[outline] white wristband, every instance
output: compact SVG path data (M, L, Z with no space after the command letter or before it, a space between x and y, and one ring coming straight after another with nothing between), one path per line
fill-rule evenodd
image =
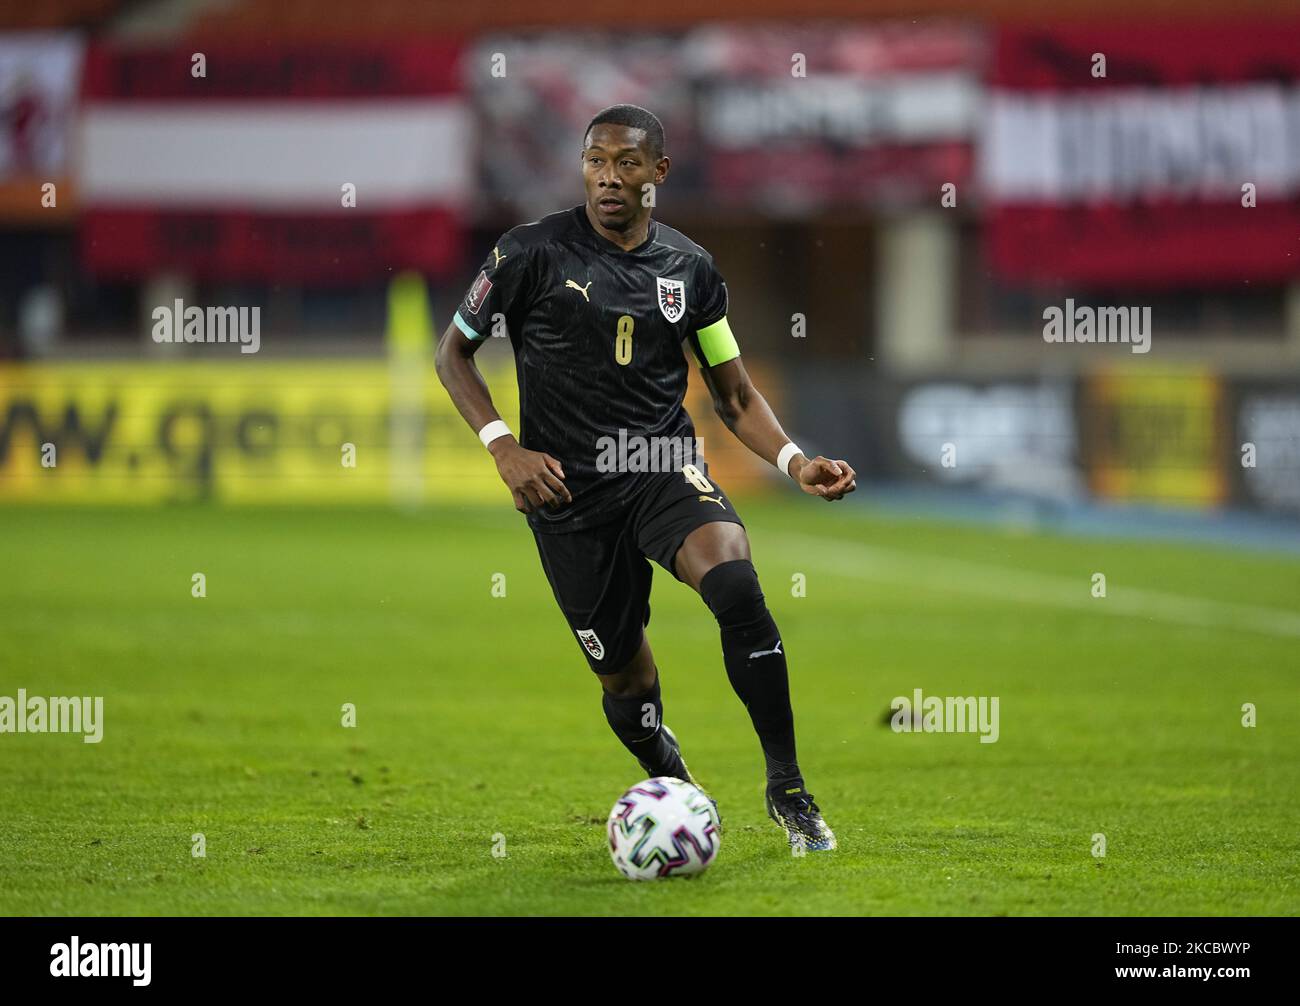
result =
M791 459L796 455L802 453L801 449L793 442L789 442L783 447L779 453L775 464L778 469L789 476L788 466Z
M498 419L488 423L479 431L478 435L485 448L494 440L502 436L513 435L507 424L502 420Z

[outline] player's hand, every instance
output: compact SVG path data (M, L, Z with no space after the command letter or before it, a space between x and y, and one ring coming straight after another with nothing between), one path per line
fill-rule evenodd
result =
M798 480L800 487L804 492L822 497L830 501L838 500L848 493L856 490L855 471L844 460L830 460L820 455L805 463L799 471Z
M526 449L512 439L493 453L500 476L512 493L516 509L525 514L545 506L553 507L572 502L572 497L563 480L565 476L560 462L547 454Z

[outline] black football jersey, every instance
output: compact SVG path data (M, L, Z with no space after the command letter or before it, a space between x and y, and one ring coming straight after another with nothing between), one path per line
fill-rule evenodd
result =
M643 483L643 477L622 465L610 472L608 452L601 459L602 438L695 437L693 424L683 405L689 371L682 340L689 339L700 366L715 365L738 354L725 322L728 290L709 253L676 230L652 219L645 243L626 251L596 233L581 205L514 228L500 237L456 312L455 323L470 340L508 334L514 353L520 399L520 445L560 460L573 503L532 512L527 522L538 531L576 531L614 519ZM702 349L696 333L711 326L726 329L729 350Z

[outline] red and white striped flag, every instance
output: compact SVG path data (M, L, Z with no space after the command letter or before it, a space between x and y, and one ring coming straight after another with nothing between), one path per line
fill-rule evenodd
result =
M87 268L114 278L137 278L164 270L215 280L352 281L385 276L405 267L444 275L460 262L461 223L471 188L471 118L461 85L459 42L446 40L264 45L256 42L180 43L163 48L90 47L85 68L77 170L83 204L82 245Z

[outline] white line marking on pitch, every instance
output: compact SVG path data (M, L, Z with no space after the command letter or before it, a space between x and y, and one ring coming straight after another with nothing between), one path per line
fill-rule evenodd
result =
M1300 612L1198 598L1125 586L1108 577L1106 598L1093 598L1090 593L1090 574L1082 573L1077 580L1059 576L856 543L785 532L760 533L760 543L799 551L802 561L848 576L877 581L910 583L922 587L1080 610L1098 614L1148 618L1201 627L1231 627L1276 636L1300 637Z

